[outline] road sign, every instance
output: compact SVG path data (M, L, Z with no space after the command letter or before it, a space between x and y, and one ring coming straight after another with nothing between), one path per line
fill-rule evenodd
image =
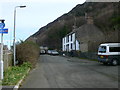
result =
M7 34L8 33L8 29L6 28L2 29L0 29L0 33Z
M4 28L5 27L5 23L0 23L0 28Z

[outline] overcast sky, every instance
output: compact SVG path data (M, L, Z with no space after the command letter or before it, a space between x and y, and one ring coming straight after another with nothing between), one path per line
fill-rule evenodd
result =
M69 12L72 8L74 8L77 4L81 4L85 2L85 0L0 0L0 19L5 19L5 28L8 28L9 31L8 34L4 34L4 44L8 44L9 46L13 44L13 31L14 13L14 9L16 6L25 5L26 5L26 8L17 8L16 17L16 41L21 40L19 39L24 40L28 38L28 37L38 31L39 29L40 28L46 25L59 17L65 13Z

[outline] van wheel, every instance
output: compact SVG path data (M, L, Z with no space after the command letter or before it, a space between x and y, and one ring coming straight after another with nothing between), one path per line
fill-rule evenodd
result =
M118 65L118 63L117 59L113 59L112 62L113 67L114 66Z

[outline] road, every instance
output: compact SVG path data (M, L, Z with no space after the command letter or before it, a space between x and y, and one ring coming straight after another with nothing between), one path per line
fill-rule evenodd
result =
M23 88L118 88L118 66L107 66L100 64L99 63L95 61L91 61L83 59L73 58L72 57L70 58L59 56L41 55L40 57L36 68L30 72L30 73L23 83L24 84L20 87Z

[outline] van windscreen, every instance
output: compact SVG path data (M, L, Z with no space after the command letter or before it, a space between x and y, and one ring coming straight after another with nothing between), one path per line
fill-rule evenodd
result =
M98 50L98 52L102 53L106 53L106 46L100 46Z

